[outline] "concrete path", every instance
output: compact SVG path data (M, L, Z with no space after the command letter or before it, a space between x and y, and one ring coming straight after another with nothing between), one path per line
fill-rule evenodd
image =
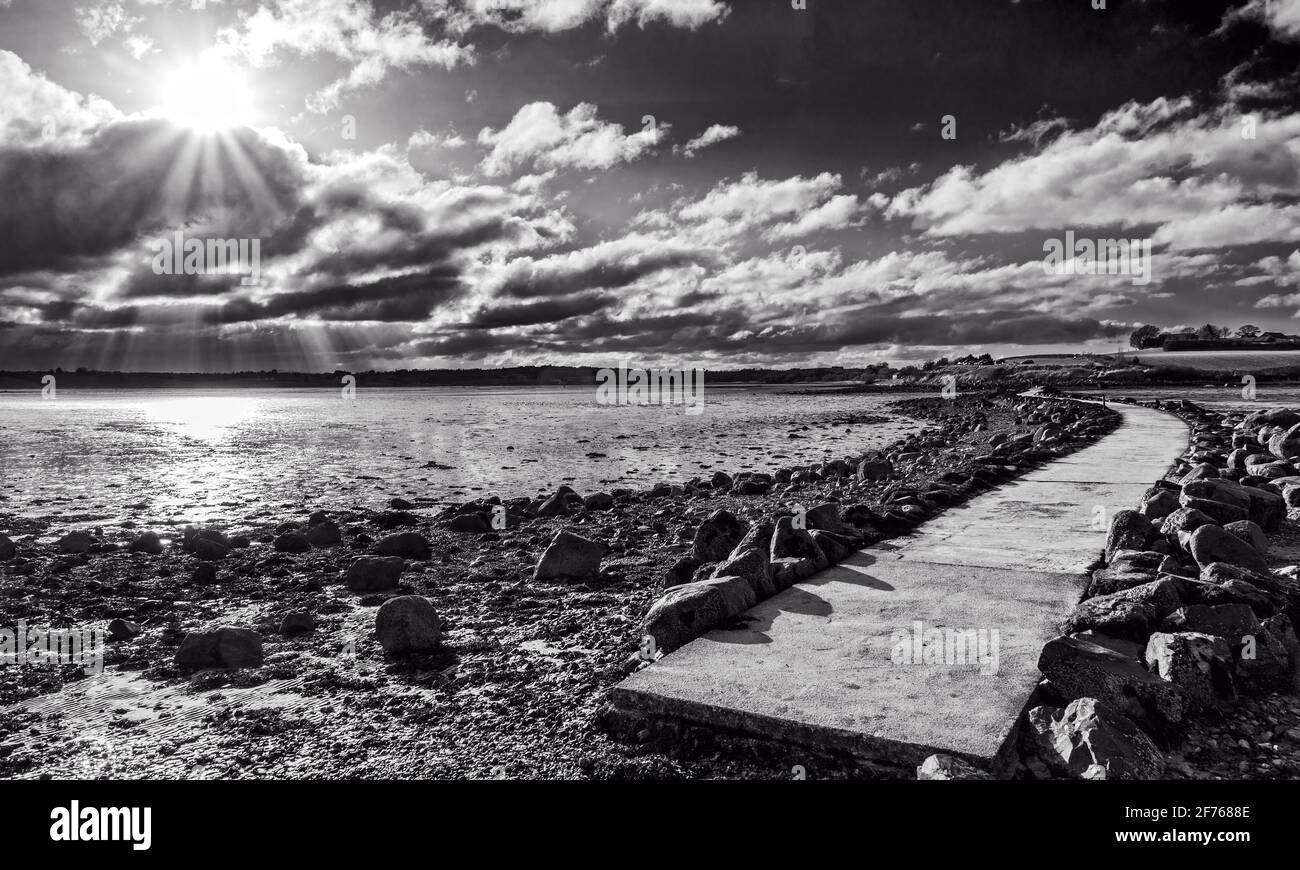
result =
M1115 405L1125 418L1120 428L1099 442L942 514L906 537L872 547L749 610L743 630L715 630L626 679L614 691L614 704L634 712L709 725L765 738L845 752L886 765L913 765L935 751L959 754L986 767L994 764L1039 678L1037 662L1041 648L1079 599L1085 569L1100 556L1110 515L1136 505L1140 496L1186 448L1188 429L1178 418L1146 408ZM1095 522L1100 507L1106 522Z

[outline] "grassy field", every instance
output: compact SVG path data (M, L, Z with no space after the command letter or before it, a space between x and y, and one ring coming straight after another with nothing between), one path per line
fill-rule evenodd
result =
M1186 367L1210 370L1239 371L1269 369L1293 366L1300 367L1300 351L1201 351L1167 352L1159 350L1150 350L1123 355L1129 360L1137 359L1147 365L1158 367Z

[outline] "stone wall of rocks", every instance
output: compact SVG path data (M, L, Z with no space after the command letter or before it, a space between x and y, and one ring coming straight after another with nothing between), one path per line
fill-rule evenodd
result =
M1016 437L995 436L989 453L976 457L968 469L950 471L921 491L896 486L886 487L879 504L829 500L797 515L789 510L748 526L726 510L717 511L698 527L690 550L669 572L667 592L651 607L644 621L643 634L654 642L642 646L656 656L671 652L710 630L731 621L758 603L853 555L859 548L906 533L928 518L1033 467L1073 451L1113 430L1118 419L1091 407L1052 398L1023 398L1014 406L1017 414L1034 432ZM713 486L762 486L764 491L796 482L806 474L839 475L848 481L847 493L852 496L852 482L889 480L895 476L895 464L913 461L919 454L904 448L889 455L872 454L833 464L784 469L776 474L714 479Z
M1207 710L1229 708L1241 694L1293 690L1299 642L1293 625L1300 614L1300 566L1270 567L1269 534L1288 521L1288 510L1300 508L1300 411L1279 409L1222 415L1183 401L1137 403L1179 414L1192 428L1191 445L1166 478L1154 483L1134 509L1118 511L1110 523L1102 566L1093 571L1084 597L1059 636L1045 645L1040 658L1040 703L1029 710L1021 729L1019 774L1042 778L1157 778L1164 772L1164 750L1179 743L1188 718ZM925 778L944 778L937 763L917 773Z

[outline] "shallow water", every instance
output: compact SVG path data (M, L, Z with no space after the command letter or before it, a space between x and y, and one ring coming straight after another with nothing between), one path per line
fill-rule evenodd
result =
M801 394L774 388L708 388L702 414L688 415L681 406L600 406L591 388L452 388L361 390L349 401L333 390L285 389L62 391L47 401L37 393L0 393L0 511L31 516L65 515L106 523L260 519L307 507L379 507L395 496L453 502L491 493L507 497L551 491L564 482L581 492L685 480L717 471L763 470L859 453L923 428L919 422L895 416L887 423L856 424L854 416L891 414L886 406L899 396Z

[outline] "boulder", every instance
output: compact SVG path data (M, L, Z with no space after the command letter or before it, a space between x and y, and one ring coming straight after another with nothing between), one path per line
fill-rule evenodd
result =
M294 611L284 615L279 628L279 633L283 635L292 635L304 633L314 630L316 623L311 613L306 611Z
M405 565L405 560L398 556L379 557L364 556L356 558L349 566L344 577L346 588L351 592L364 593L377 592L392 589L398 585L400 577Z
M1269 549L1269 541L1262 529L1255 523L1247 520L1226 524L1224 529L1255 549L1262 556L1267 556Z
M864 459L858 466L857 473L860 480L867 481L878 481L888 479L893 473L893 466L889 459L882 457Z
M1147 670L1138 659L1142 649L1136 644L1089 633L1058 637L1045 644L1039 658L1038 667L1049 682L1050 688L1064 702L1085 698L1096 698L1156 733L1166 733L1183 718L1187 703L1179 691Z
M309 524L302 532L312 548L323 548L338 545L342 540L341 530L337 522L327 519L322 519L317 522Z
M1212 563L1223 562L1266 575L1269 570L1266 560L1256 549L1222 527L1213 525L1203 525L1191 534L1188 550L1202 571Z
M670 589L652 605L644 621L643 632L654 639L656 650L665 653L671 652L714 627L723 617L725 610L723 592L718 586L705 583L690 583Z
M294 553L302 553L310 551L312 547L311 542L304 533L292 531L280 535L273 541L273 547L277 552Z
M811 560L816 570L822 570L830 564L827 557L807 530L794 527L791 516L777 518L771 542L770 557L774 564L778 559L793 558L805 558Z
M1165 518L1160 527L1161 534L1172 544L1176 544L1185 550L1191 534L1202 525L1214 524L1214 520L1199 510L1186 508L1180 508Z
M0 534L0 561L5 561L14 557L16 553L16 546L12 540L4 534Z
M611 494L603 492L598 492L586 496L583 500L583 505L586 510L606 510L612 508L614 504L614 500Z
M1286 460L1296 456L1300 456L1300 421L1286 429L1270 437L1268 443L1269 452L1279 459Z
M1144 654L1148 669L1162 679L1175 685L1194 703L1207 707L1216 707L1233 703L1236 697L1233 675L1233 656L1228 643L1224 638L1196 632L1181 632L1173 633L1157 632L1150 637Z
M205 561L218 561L227 557L231 551L230 547L218 540L207 538L195 538L189 545L190 550L196 558Z
M1140 512L1132 510L1120 510L1113 516L1105 544L1106 557L1109 563L1117 549L1142 551L1146 549L1147 541L1156 533L1149 519Z
M1158 778L1164 771L1164 761L1153 742L1132 721L1104 703L1092 698L1074 700L1065 708L1036 707L1028 712L1028 736L1036 751L1036 758L1050 774L1058 776L1098 778L1098 767L1106 779L1137 780Z
M398 656L414 653L426 653L436 649L441 639L441 622L431 602L419 595L407 595L392 598L381 605L376 615L376 635L386 654Z
M696 531L692 545L692 555L704 562L717 562L725 559L742 540L748 530L747 526L726 510L717 510L701 523Z
M1279 427L1287 429L1300 423L1300 411L1282 408L1276 408L1253 412L1242 420L1235 428L1239 431L1246 431L1255 430L1265 427Z
M448 524L448 528L452 531L460 533L479 534L490 532L492 528L491 523L487 516L480 512L472 512L456 515Z
M1192 632L1216 636L1226 639L1230 647L1239 648L1247 636L1257 635L1262 629L1262 625L1249 605L1242 603L1230 603L1214 605L1192 604L1178 609L1168 616L1161 625L1160 630L1167 633Z
M756 600L761 601L775 594L777 590L772 575L772 568L767 552L757 547L752 547L734 554L716 568L714 576L738 576L744 578L754 591Z
M534 573L534 580L543 580L567 578L584 579L597 573L606 550L604 545L566 530L560 530L538 560Z
M1094 597L1081 603L1066 621L1066 633L1070 634L1090 630L1115 637L1143 641L1160 622L1182 604L1177 581L1169 576L1116 593Z
M1160 488L1152 488L1144 496L1140 504L1139 512L1153 523L1163 519L1180 508L1180 504L1178 494L1168 489Z
M375 551L378 556L394 556L417 561L430 559L432 554L431 543L422 535L415 532L402 532L388 535L378 541Z
M165 549L161 539L157 533L152 531L146 531L128 545L128 551L145 553L151 555L161 555ZM1 549L0 550L0 558L4 558Z
M928 757L917 768L917 780L922 781L951 780L993 780L992 776L961 759L945 754L936 754Z
M107 633L110 639L117 641L130 639L140 635L144 629L137 623L120 618L115 618L108 623L107 629Z
M262 638L258 633L249 629L230 627L220 627L210 631L190 632L182 641L175 658L176 665L182 669L189 670L205 668L236 668L260 666L263 661Z
M65 535L56 542L55 546L58 551L65 554L83 554L100 542L94 536L84 531L76 530Z
M833 564L841 562L857 552L858 548L854 545L853 540L844 536L818 528L808 532L814 542L825 555L829 563Z
M828 502L817 506L806 512L805 517L808 531L821 530L842 535L851 535L856 534L856 528L840 519L839 504Z
M738 615L753 607L757 602L757 596L749 580L743 577L735 576L715 576L699 582L717 588L722 596L722 607L720 615L722 621Z

